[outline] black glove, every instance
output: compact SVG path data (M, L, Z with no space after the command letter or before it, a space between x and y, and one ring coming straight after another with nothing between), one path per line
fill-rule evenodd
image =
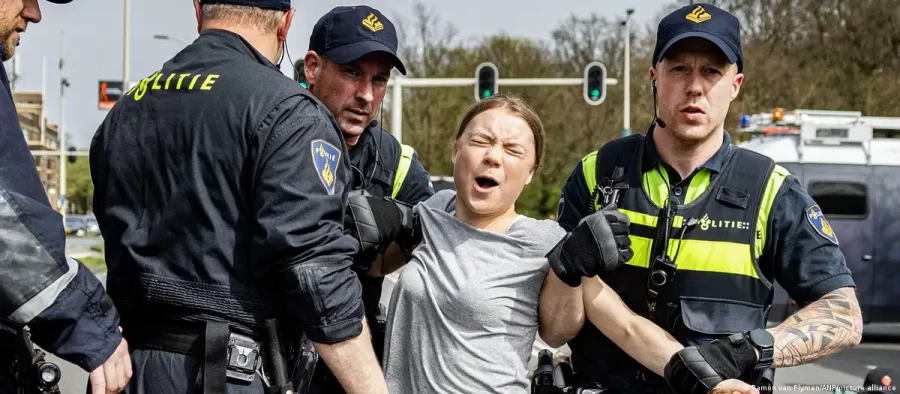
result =
M556 275L565 283L575 288L580 285L582 277L592 277L603 271L613 270L630 260L633 256L629 234L630 221L627 216L617 210L615 205L608 205L601 210L582 219L578 226L558 243L547 255L551 267Z
M705 394L721 381L728 379L738 379L750 384L756 384L763 371L756 371L757 357L755 349L743 334L736 334L696 346L687 347L673 355L664 370L665 379L670 388L677 393L694 394Z
M345 230L359 242L361 247L360 254L367 254L372 252L383 253L392 242L396 242L405 250L411 249L418 243L421 236L417 218L414 213L413 207L393 199L386 197L381 198L368 195L354 195L349 198L347 214L345 218Z

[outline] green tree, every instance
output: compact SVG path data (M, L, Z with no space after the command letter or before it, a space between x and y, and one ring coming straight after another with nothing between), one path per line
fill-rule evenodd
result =
M68 203L73 214L86 214L92 211L92 206L94 188L91 177L88 157L83 156L79 156L74 163L67 163L67 171L66 175L67 185Z

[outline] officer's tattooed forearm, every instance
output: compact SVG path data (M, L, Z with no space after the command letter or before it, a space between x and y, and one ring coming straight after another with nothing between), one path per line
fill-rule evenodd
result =
M856 345L860 342L862 331L862 320L860 308L853 288L841 288L830 293L810 304L770 331L774 338L774 368L787 367L809 363Z

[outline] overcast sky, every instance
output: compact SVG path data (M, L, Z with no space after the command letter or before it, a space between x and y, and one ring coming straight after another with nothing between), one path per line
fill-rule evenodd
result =
M108 112L97 108L98 80L121 80L123 73L123 24L124 0L75 0L67 5L57 5L40 0L43 16L43 22L28 27L17 50L19 57L19 77L15 89L23 91L40 91L42 87L42 58L46 57L46 91L47 119L56 124L60 117L60 83L59 62L61 41L64 63L63 74L71 84L65 91L65 128L72 139L70 143L80 149L86 149L94 132ZM666 0L423 0L442 20L453 23L462 39L498 33L548 40L552 29L571 14L586 15L594 12L612 19L624 16L626 7L634 8L633 21L644 23L653 18L663 5L673 3ZM153 39L154 34L164 34L190 43L198 36L192 0L130 0L130 78L133 82L150 74L186 45L180 42ZM341 2L330 0L294 0L293 4L297 9L288 40L288 47L292 60L302 57L306 50L311 29L319 17L335 6L361 4L356 2ZM377 8L396 23L398 19L411 19L415 0L372 0L365 4ZM282 65L283 72L292 77L291 65L286 59Z

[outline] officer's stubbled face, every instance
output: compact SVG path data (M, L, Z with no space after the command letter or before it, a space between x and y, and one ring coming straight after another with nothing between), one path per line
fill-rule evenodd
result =
M0 45L4 45L0 58L4 61L11 59L20 40L20 34L25 31L27 23L39 23L41 19L41 13L37 0L0 0Z
M684 145L695 145L707 140L715 132L723 128L730 102L737 97L743 80L743 74L737 73L737 65L729 64L723 52L708 39L683 39L667 51L663 60L650 70L651 80L655 80L657 89L659 118L665 123L664 133L670 133L675 140Z
M349 64L338 64L323 56L319 56L318 67L312 70L313 77L308 79L311 92L324 103L331 112L342 129L349 146L354 146L366 127L374 118L378 112L384 97L393 64L389 54L378 52L373 52Z
M536 160L536 146L534 134L526 121L501 107L485 111L473 117L457 140L452 159L454 180L457 192L457 214L480 218L494 218L513 211L515 203L525 186L531 182L534 173Z

